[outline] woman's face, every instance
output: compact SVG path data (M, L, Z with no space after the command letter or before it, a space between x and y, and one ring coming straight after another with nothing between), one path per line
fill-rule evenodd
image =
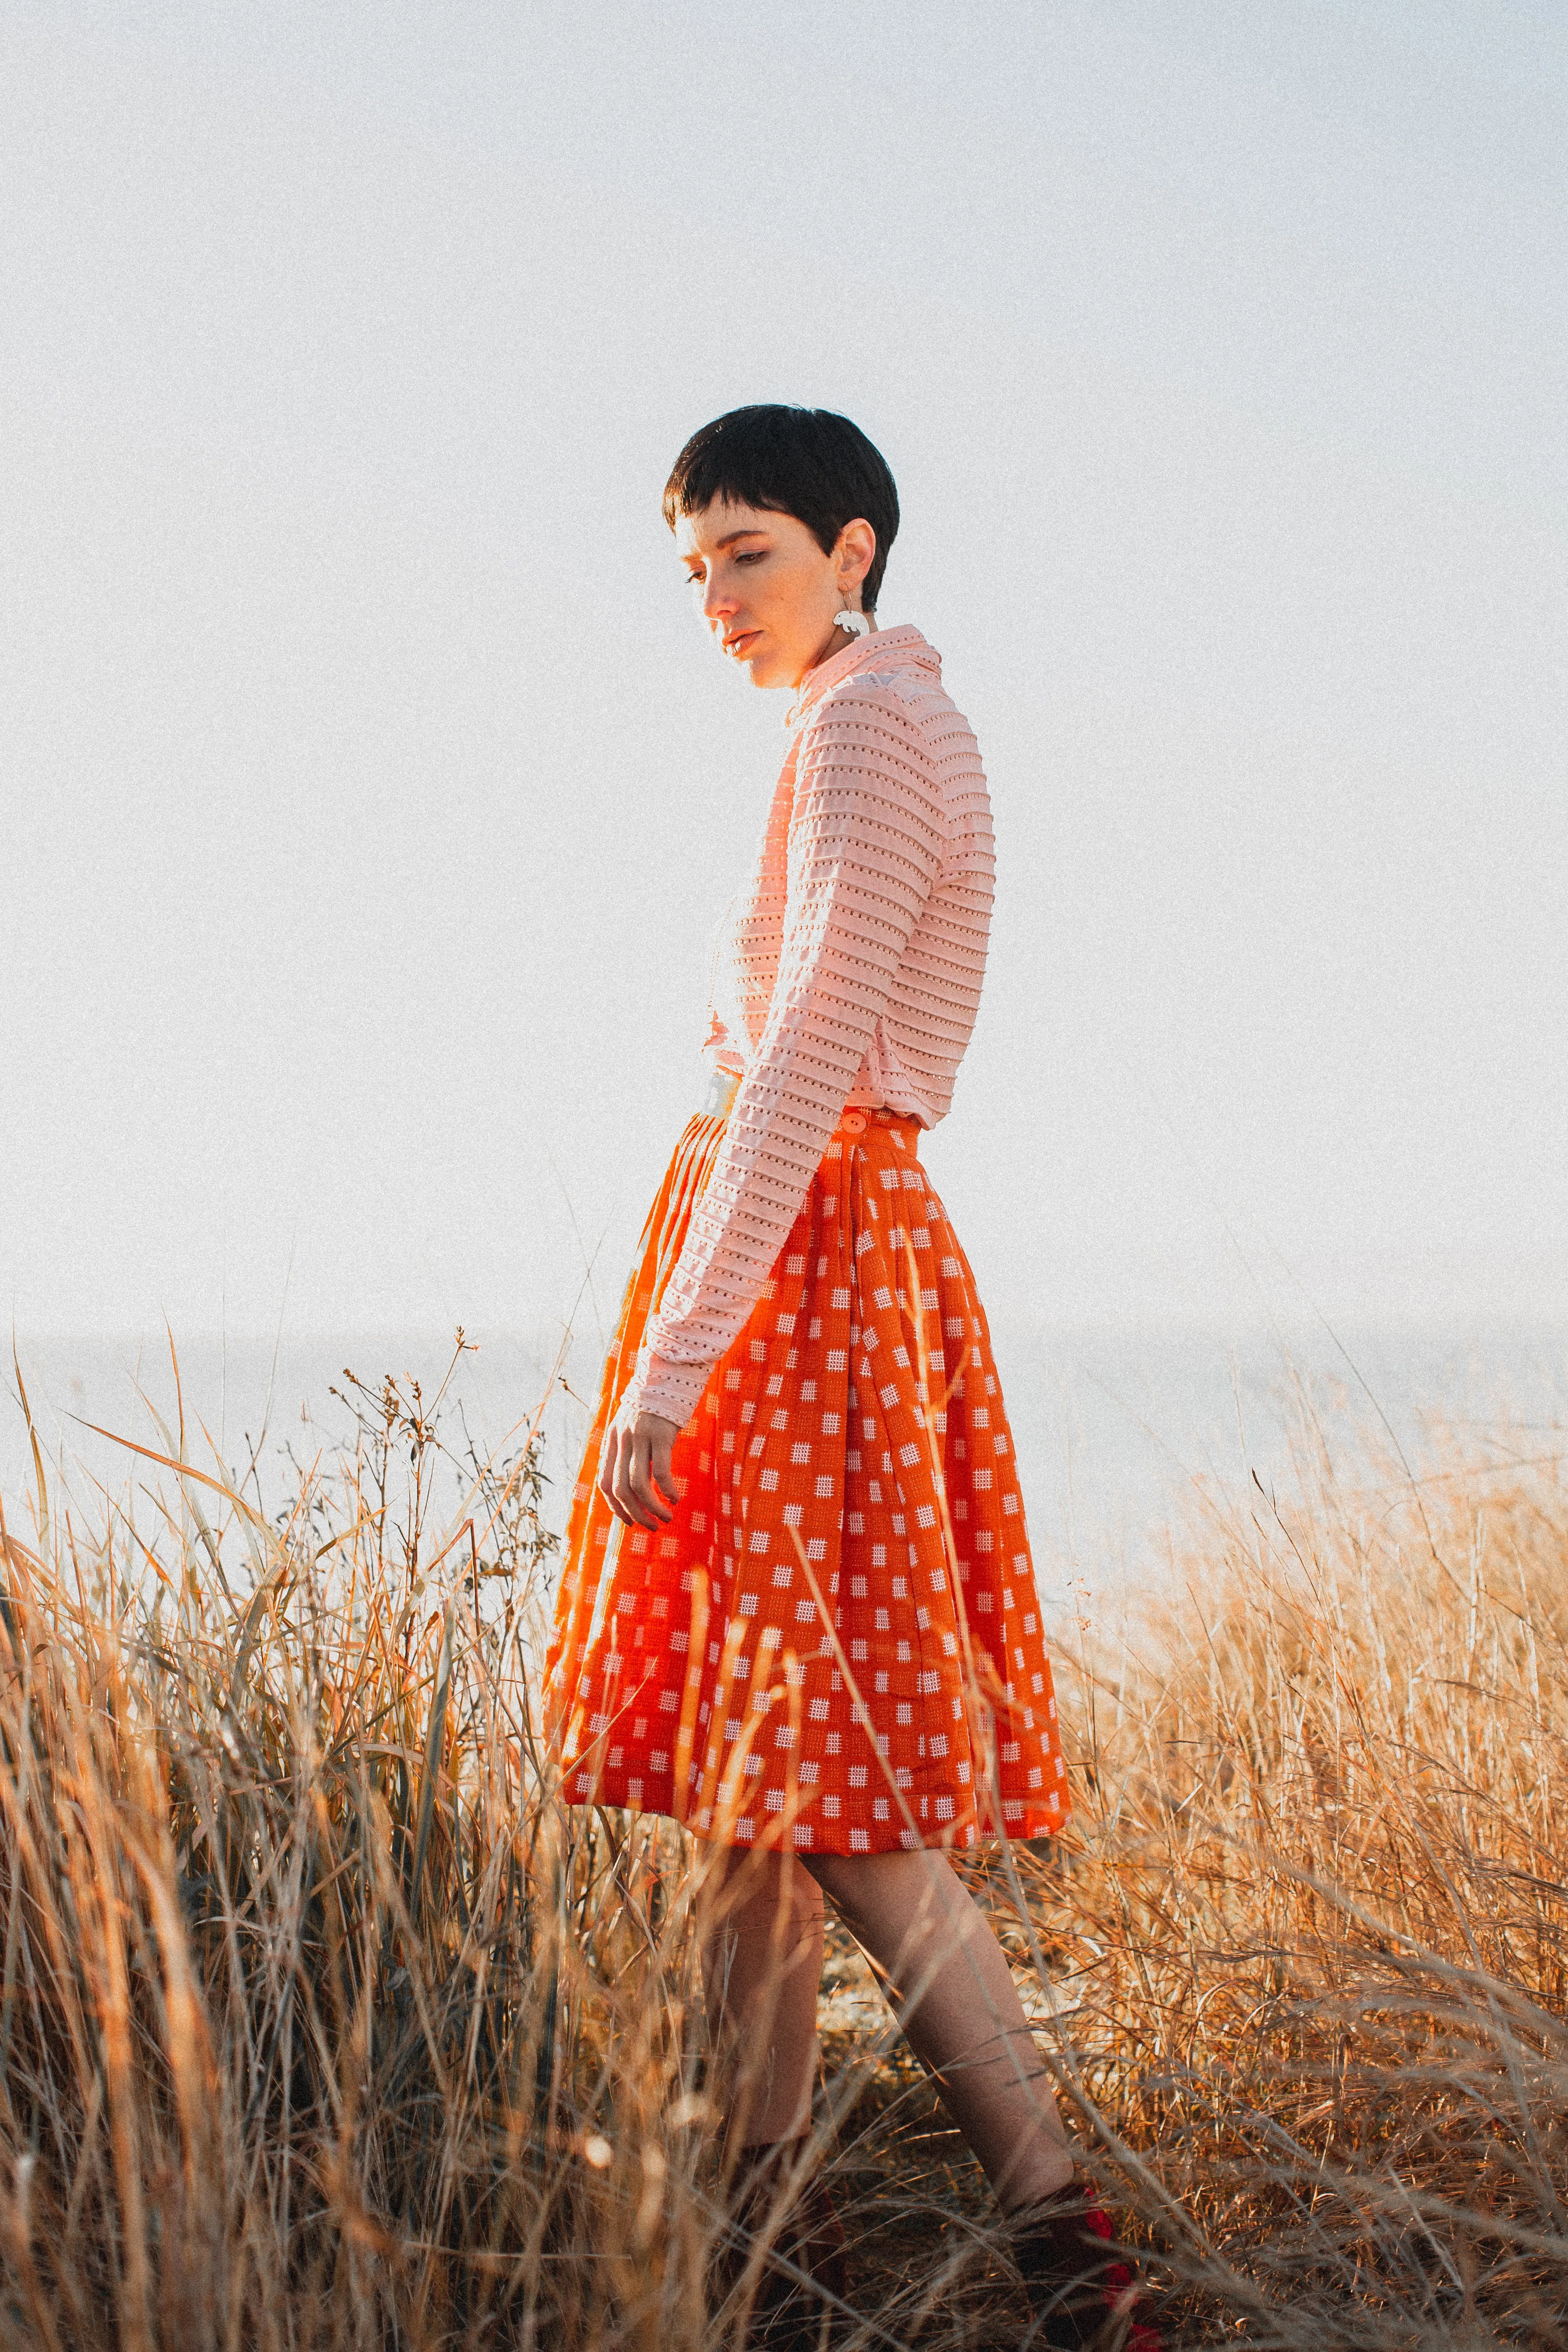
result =
M834 629L834 614L843 608L860 609L860 586L875 553L875 535L869 524L858 520L847 523L832 553L825 553L812 530L795 516L717 500L706 509L679 518L676 530L677 552L698 595L704 622L729 658L746 667L755 687L795 686L813 666L848 640Z

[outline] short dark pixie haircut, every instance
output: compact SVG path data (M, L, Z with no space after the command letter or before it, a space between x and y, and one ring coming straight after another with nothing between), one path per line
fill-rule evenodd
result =
M709 423L690 438L676 461L664 491L663 514L672 530L681 516L703 511L717 499L793 515L807 526L826 553L831 553L845 525L857 518L868 521L876 536L876 552L861 588L863 608L874 612L887 561L900 521L898 497L890 468L872 443L848 418L830 411L768 404L740 407Z

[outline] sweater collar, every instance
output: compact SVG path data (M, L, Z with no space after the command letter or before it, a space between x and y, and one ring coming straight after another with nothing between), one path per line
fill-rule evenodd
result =
M849 645L805 674L786 717L786 726L792 728L805 719L822 695L853 674L869 668L918 667L941 679L941 656L915 626L905 625L854 639Z

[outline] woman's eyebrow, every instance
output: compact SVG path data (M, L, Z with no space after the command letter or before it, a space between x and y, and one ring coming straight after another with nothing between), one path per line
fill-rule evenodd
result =
M765 528L758 526L738 528L710 542L715 551L726 550L740 539L766 536ZM679 560L689 569L706 561L703 550L693 549L679 555Z

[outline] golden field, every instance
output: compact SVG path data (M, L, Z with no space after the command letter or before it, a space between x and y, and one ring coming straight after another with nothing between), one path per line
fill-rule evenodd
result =
M703 2284L726 2229L717 2107L694 1952L692 1853L670 1824L562 1809L539 1744L531 1675L552 1561L536 1439L498 1462L454 1454L435 1404L394 1382L348 1389L356 1436L279 1499L223 1468L189 1423L141 1432L125 1492L68 1504L40 1456L30 1492L7 1496L0 1661L0 2350L521 2347L545 2352L694 2352L736 2340L746 2294L712 2306ZM1079 2140L1141 2248L1169 2341L1289 2348L1568 2343L1568 1509L1555 1432L1341 1465L1303 1399L1291 1496L1209 1497L1174 1549L1165 1599L1126 1627L1069 1622L1057 1652L1077 1811L1059 1844L996 1851L970 1874L1015 1955ZM824 1983L820 2145L854 2244L855 2310L831 2317L837 2347L1010 2347L1027 2331L982 2179L891 2030L858 1953L836 1937Z

